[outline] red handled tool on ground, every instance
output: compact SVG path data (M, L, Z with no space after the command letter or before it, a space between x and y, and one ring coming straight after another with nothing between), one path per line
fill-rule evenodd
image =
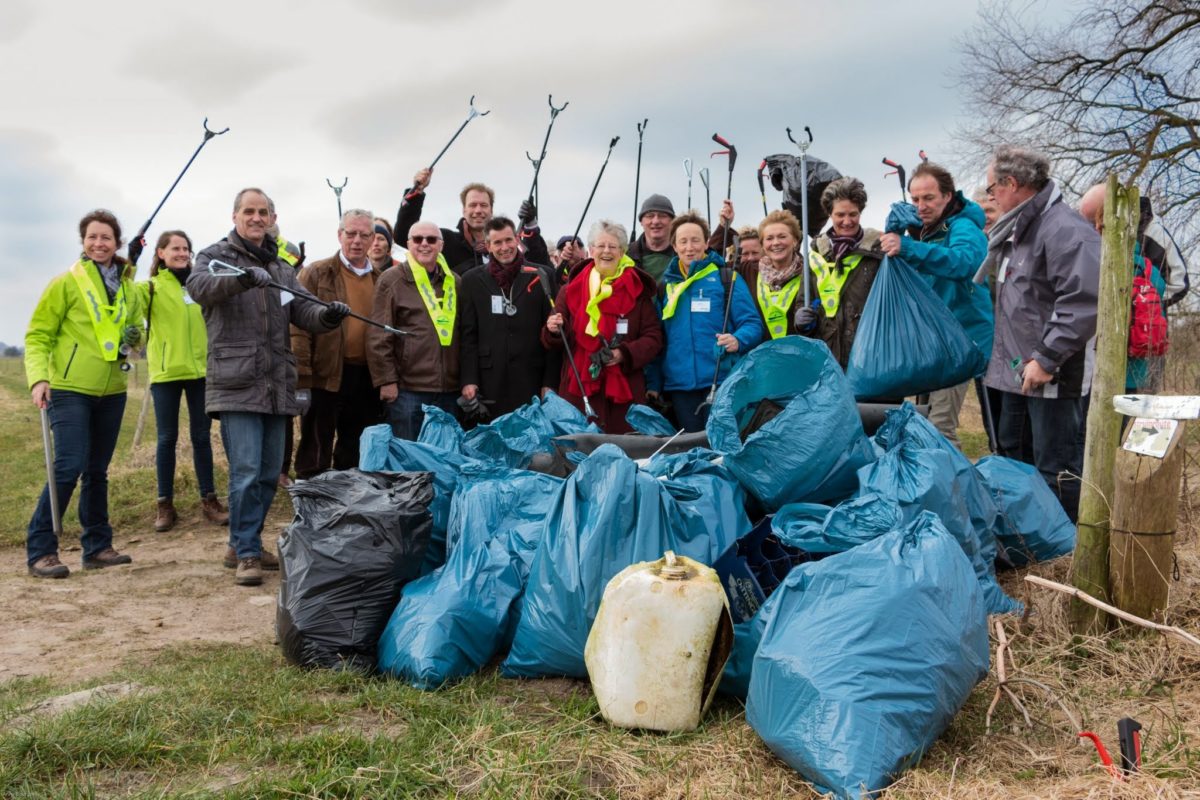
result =
M1089 739L1096 749L1102 764L1113 778L1118 781L1124 781L1125 777L1139 771L1141 767L1141 741L1140 736L1141 724L1131 718L1122 718L1118 723L1121 764L1119 770L1099 736L1092 731L1081 731L1077 737Z

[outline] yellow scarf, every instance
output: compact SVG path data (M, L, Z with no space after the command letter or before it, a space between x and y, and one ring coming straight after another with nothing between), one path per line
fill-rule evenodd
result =
M596 268L594 264L589 274L589 299L585 307L588 318L588 322L585 327L585 332L592 337L599 335L599 323L601 316L600 303L612 296L612 284L621 277L627 268L635 266L635 262L626 254L623 254L613 274L607 277L603 277Z

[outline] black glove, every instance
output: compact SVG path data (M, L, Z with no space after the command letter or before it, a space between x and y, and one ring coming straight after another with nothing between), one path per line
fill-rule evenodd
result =
M140 345L142 340L141 329L133 325L131 325L124 328L122 336L122 343L130 348L135 348Z
M473 398L469 399L461 394L457 400L457 404L463 412L465 418L469 420L476 420L480 421L488 419L491 415L481 399L480 394L477 392Z
M817 313L811 306L803 306L795 312L794 319L795 326L798 330L808 332L816 325L817 319Z
M271 282L272 278L268 271L260 267L250 267L237 277L239 281L245 288L260 288L265 287Z
M519 221L523 227L536 227L537 217L537 209L534 203L527 199L522 202L519 211Z
M129 243L127 249L127 256L130 263L136 264L140 256L144 249L146 243L144 237L140 236L135 236Z
M350 315L351 311L350 307L345 303L338 301L332 301L321 313L320 318L323 323L330 328L337 327L344 319Z

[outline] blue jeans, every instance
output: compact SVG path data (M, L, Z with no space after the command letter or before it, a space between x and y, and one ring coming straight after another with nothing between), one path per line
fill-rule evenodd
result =
M1058 497L1072 523L1077 520L1081 481L1075 477L1059 476L1064 471L1078 477L1082 472L1082 451L1079 433L1083 423L1081 398L1040 398L1005 392L997 433L999 455L1032 464Z
M399 391L396 399L388 405L387 418L395 437L416 442L424 417L423 404L436 406L449 413L457 419L459 415L457 400L459 392L417 392Z
M112 546L113 532L108 519L107 470L116 446L126 402L125 393L100 397L55 388L51 394L48 412L54 440L54 468L59 509L64 515L78 479L82 476L78 514L83 533L81 539L84 561ZM27 557L29 565L44 556L57 553L59 544L53 528L48 485L43 490L27 529Z
M153 383L150 388L154 405L157 433L156 467L159 498L173 499L181 396L186 395L189 417L189 430L193 453L193 462L201 498L215 491L213 472L213 456L210 437L211 421L205 411L205 378Z
M235 548L238 559L262 557L261 531L275 494L283 460L285 426L291 422L290 417L257 413L224 411L220 413L221 434L229 465L229 545Z

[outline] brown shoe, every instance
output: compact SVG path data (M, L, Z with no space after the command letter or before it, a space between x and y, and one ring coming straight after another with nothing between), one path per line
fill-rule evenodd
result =
M259 557L261 569L271 571L276 571L280 569L279 559L267 549L263 549ZM234 569L238 567L239 560L233 547L228 546L224 555L223 562L224 567L230 569Z
M209 492L201 501L201 508L204 515L210 522L219 525L227 525L229 521L229 515L227 510L220 502L215 493Z
M177 521L178 516L176 510L173 505L173 500L169 498L159 498L157 502L157 513L154 525L156 532L165 532L173 528Z
M84 558L82 563L84 570L97 569L120 565L128 564L132 562L132 558L127 555L121 554L116 551L112 547L108 547L97 554L89 558Z
M257 586L262 584L262 570L261 559L257 558L245 558L238 561L235 577L235 584L241 586Z
M39 558L28 566L29 574L35 577L43 578L60 579L68 577L70 572L68 567L61 562L56 554L49 554Z

